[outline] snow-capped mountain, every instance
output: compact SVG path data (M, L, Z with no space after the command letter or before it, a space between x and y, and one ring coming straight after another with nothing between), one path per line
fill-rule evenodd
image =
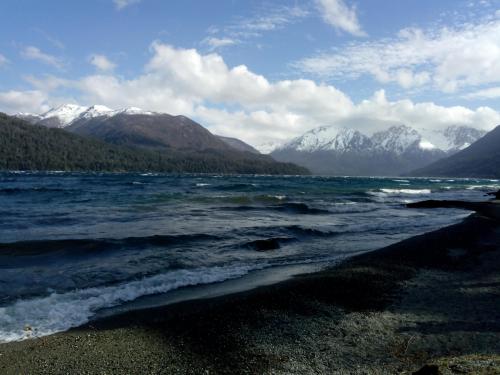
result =
M138 115L140 114L153 115L155 112L145 111L136 107L129 107L122 109L114 110L102 105L95 105L88 107L71 104L65 104L52 109L40 115L25 113L19 113L14 115L14 116L25 120L33 124L43 125L49 127L65 128L81 120L87 120L98 117L111 117L119 114Z
M76 118L72 119L72 121L68 122L66 126L70 124L76 120L77 119L90 119L95 117L106 116L110 115L114 112L113 110L105 106L101 105L96 105L89 107Z
M444 130L443 134L447 141L447 145L446 150L451 151L457 151L462 150L468 147L473 143L484 136L487 132L485 131L463 126L451 126Z
M395 126L383 131L377 132L371 137L373 144L373 148L382 151L394 153L399 156L410 150L429 149L435 148L428 143L430 142L423 141L421 135L416 130L404 125L399 126Z
M278 160L292 162L305 166L316 173L331 174L366 175L395 175L419 168L464 148L483 136L485 132L472 128L466 127L452 126L441 131L421 129L415 129L405 125L398 125L375 133L370 137L354 129L340 128L333 126L325 126L314 129L296 138L274 150L271 155Z
M260 153L249 145L238 139L216 136L198 123L183 115L175 116L164 113L146 111L136 107L130 107L114 110L102 105L96 105L85 107L72 104L66 104L48 111L40 115L21 113L14 115L33 124L59 128L86 137L91 137L108 143L132 147L160 149L177 149L193 151L216 150L220 152L231 152L238 151L249 152L256 155Z
M334 150L340 152L344 152L356 150L363 150L372 146L370 139L359 132L355 130L346 128L324 127L320 127L310 131L299 137L294 139L279 149L291 148L298 151L305 152L325 151Z

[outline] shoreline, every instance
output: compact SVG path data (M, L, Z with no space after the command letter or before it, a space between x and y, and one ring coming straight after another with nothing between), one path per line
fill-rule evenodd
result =
M469 366L492 365L500 372L500 233L499 222L474 214L460 223L402 241L384 248L350 258L332 268L315 273L296 276L282 282L239 292L128 312L100 319L69 331L30 340L0 344L0 373L54 373L74 372L99 373L337 373L412 373L427 363L438 366L463 361Z

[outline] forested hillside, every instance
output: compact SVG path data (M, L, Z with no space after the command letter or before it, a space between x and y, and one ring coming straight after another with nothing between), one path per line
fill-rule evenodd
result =
M0 113L0 170L52 170L75 171L144 171L167 172L213 173L304 174L308 170L288 163L278 163L269 157L260 155L252 155L248 153L214 150L207 150L203 152L196 152L169 150L153 150L137 149L112 145L96 140L73 134L61 129L51 129L41 126L31 125L23 120Z

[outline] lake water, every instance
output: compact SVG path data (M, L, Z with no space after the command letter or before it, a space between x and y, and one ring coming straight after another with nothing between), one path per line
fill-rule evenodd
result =
M500 188L499 180L459 179L354 178L350 177L177 175L141 174L38 173L0 173L0 343L62 331L89 321L99 312L147 296L165 293L187 286L215 283L238 278L258 270L305 264L329 265L352 255L371 250L457 222L469 214L465 211L444 209L428 210L406 209L405 203L426 199L454 199L485 200L484 192Z

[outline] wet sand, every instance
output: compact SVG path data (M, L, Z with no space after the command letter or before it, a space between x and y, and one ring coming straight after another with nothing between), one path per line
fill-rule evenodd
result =
M161 307L133 311L101 319L70 331L46 337L0 345L0 374L7 374L186 374L311 374L373 374L412 373L420 369L422 373L476 373L493 374L500 373L500 223L496 220L476 214L456 225L409 239L382 249L352 258L333 268L320 272L298 276L283 282L229 295L183 302Z

